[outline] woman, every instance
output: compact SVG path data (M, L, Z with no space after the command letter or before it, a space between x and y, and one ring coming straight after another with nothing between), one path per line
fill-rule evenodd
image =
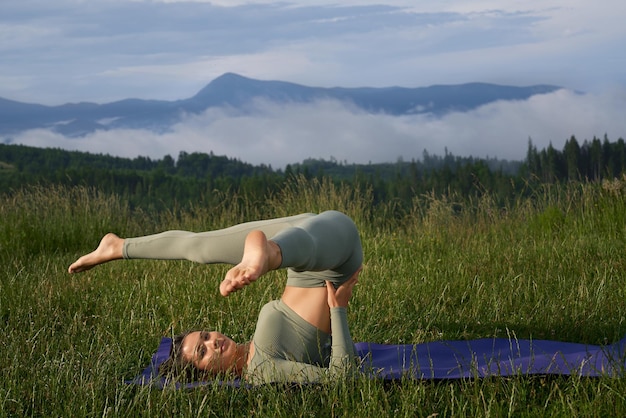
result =
M269 302L260 311L252 343L238 344L218 332L195 331L181 336L173 346L170 364L192 364L197 369L212 372L234 372L253 384L276 382L308 382L349 372L354 365L355 352L347 324L346 309L362 266L363 254L358 232L351 218L337 211L328 211L317 215L309 213L283 218L245 223L221 230L198 233L183 231L169 231L149 236L123 239L107 233L96 250L80 258L69 267L69 273L82 272L102 263L118 259L184 259L201 263L224 263L233 264L220 285L220 293L224 296L241 289L272 269L288 268L287 282L280 300Z

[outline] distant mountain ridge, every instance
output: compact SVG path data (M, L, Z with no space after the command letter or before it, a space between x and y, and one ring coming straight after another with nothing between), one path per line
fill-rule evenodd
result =
M119 128L137 128L164 131L180 120L184 114L198 114L212 107L228 106L243 111L252 100L261 99L281 103L309 103L319 100L336 100L348 103L367 112L395 115L426 114L440 116L453 111L468 111L494 101L525 100L534 95L554 92L562 87L547 85L520 87L480 83L471 83L456 85L437 85L416 88L396 87L373 88L369 87L353 88L330 88L312 87L281 81L266 81L251 79L230 72L215 79L191 98L174 101L128 99L104 104L86 103L76 103L53 106L23 103L0 98L0 134L5 142L10 142L10 137L25 130L41 128L50 129L67 136L79 137L95 131Z

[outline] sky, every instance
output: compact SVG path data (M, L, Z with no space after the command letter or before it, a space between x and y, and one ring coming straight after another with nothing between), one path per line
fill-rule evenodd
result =
M581 141L606 135L611 141L626 137L626 51L626 3L622 0L511 0L392 0L293 1L251 0L180 1L176 0L0 0L0 98L55 106L71 102L105 103L128 98L175 100L191 97L214 79L227 71L262 80L279 80L320 87L421 87L436 84L457 84L475 81L520 86L549 83L567 89L521 102L496 102L470 112L449 114L443 117L370 115L333 101L287 106L257 101L257 113L242 115L227 109L212 109L200 115L189 115L168 133L128 130L98 132L83 138L68 138L42 130L25 132L12 139L14 143L45 147L56 147L123 156L176 157L179 152L212 152L255 164L269 164L277 168L308 158L336 159L350 163L387 162L420 158L424 150L439 155L446 149L456 155L523 160L529 139L540 148L552 143L558 150L572 134Z

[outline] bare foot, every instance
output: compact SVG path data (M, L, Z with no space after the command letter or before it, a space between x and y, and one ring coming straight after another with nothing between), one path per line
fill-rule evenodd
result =
M273 241L268 241L266 235L261 231L253 231L248 234L245 241L244 252L241 262L229 270L226 275L220 286L220 291L221 295L226 296L248 285L270 270L275 269L279 266L281 261L280 248Z
M124 240L113 233L107 233L102 239L96 250L79 258L79 259L69 266L68 271L70 273L76 273L88 270L100 264L110 261L122 258L122 248Z

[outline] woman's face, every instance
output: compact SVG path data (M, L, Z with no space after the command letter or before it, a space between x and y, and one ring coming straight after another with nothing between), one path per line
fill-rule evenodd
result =
M198 369L214 372L214 373L227 371L236 365L236 343L231 339L218 332L196 331L188 334L183 340L181 347L181 354L183 359L191 363Z

